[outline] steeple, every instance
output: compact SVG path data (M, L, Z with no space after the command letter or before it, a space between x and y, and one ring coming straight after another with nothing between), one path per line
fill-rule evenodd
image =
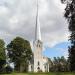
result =
M41 40L41 34L40 27L39 14L39 9L38 0L37 0L37 4L36 17L36 22L35 35L35 40Z

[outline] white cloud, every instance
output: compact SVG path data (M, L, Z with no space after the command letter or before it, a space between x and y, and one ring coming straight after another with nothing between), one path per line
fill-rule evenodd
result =
M21 36L29 40L30 41L34 40L35 29L35 25L36 9L36 0L1 0L0 1L2 1L0 7L0 32L3 32L1 36L5 39L6 42L10 42L11 40L12 39L17 36ZM39 0L39 14L41 15L39 15L41 27L42 37L42 41L43 39L44 44L50 46L50 47L55 45L56 44L60 42L66 41L68 38L69 32L68 34L68 29L67 29L68 27L67 22L66 24L64 17L63 19L64 8L65 6L60 3L60 0Z
M4 6L0 6L0 15L7 14L8 14L8 9Z
M39 0L39 14L40 16L44 16L48 11L48 4L47 0Z
M9 26L11 30L13 30L17 28L18 27L18 23L19 21L17 17L16 16L12 16L14 17L10 18L9 22Z

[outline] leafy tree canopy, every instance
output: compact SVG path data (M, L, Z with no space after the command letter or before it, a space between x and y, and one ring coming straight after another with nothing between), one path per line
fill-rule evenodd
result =
M5 44L3 40L1 38L0 40L0 60L5 60Z
M11 60L17 65L19 65L20 68L20 65L24 63L28 63L32 57L32 52L31 47L29 41L25 40L24 39L20 37L15 37L17 38L13 39L14 40L10 42L7 46L8 53ZM24 66L23 65L23 67L24 67Z
M68 22L69 26L69 30L71 33L70 37L71 45L69 48L69 61L70 67L70 71L75 71L75 0L61 0L62 3L66 3L65 14L64 15Z

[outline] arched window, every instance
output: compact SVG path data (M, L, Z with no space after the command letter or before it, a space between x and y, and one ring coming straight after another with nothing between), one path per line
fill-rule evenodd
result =
M38 62L38 67L40 64L38 60Z
M40 48L40 43L39 46Z
M31 70L33 68L31 65Z
M40 67L37 68L39 72L40 68Z
M46 70L46 65L44 66L45 68Z

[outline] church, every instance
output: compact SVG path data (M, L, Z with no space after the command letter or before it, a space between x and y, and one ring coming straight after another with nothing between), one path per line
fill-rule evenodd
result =
M37 9L36 20L35 33L35 39L33 43L33 50L34 48L33 52L34 56L33 58L29 63L28 71L31 72L49 72L49 69L48 58L43 56L43 43L41 39L41 35L40 26L39 16L38 9L38 1L37 4Z

